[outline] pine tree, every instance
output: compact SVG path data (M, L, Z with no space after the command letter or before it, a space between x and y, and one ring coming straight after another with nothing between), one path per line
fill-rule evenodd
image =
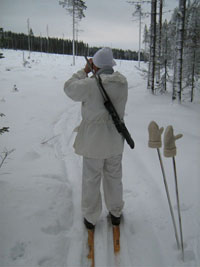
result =
M174 73L173 90L173 94L172 98L173 100L176 99L176 88L177 86L178 97L179 95L179 100L181 103L182 93L182 86L183 62L183 54L184 36L185 18L186 4L186 0L179 0L179 7L177 15L177 26L176 31L177 29L176 36L176 50L175 48L176 55L174 63Z
M166 90L167 88L167 81L169 76L168 72L168 68L172 68L174 70L173 75L173 85L172 100L176 99L178 93L179 102L181 101L183 96L183 90L191 90L190 95L191 102L193 101L195 88L197 88L200 75L200 5L200 1L198 0L189 1L186 9L186 1L182 0L179 1L179 7L175 8L170 21L162 23L160 22L157 26L156 35L155 34L155 18L153 15L155 8L155 4L153 7L153 0L152 1L151 23L150 28L150 42L148 36L148 30L145 26L144 33L144 38L145 48L148 44L149 50L149 62L148 85L154 94L154 78L153 71L155 72L153 66L157 66L156 71L162 70L162 75L160 78L160 88ZM156 39L156 47L153 45ZM153 38L157 35L159 38ZM156 53L154 56L154 48ZM189 95L184 92L184 95ZM161 28L161 23L162 25L162 31ZM160 17L159 21L161 21ZM158 74L157 78L159 78Z
M169 36L169 26L166 20L164 21L162 28L162 32L161 49L161 53L162 57L160 66L163 68L164 68L164 73L161 78L161 90L167 91L167 79L169 75L168 74L168 67L170 66L171 54L172 53L171 48L171 44Z
M156 16L157 4L157 0L151 0L151 16L150 35L150 57L149 62L148 79L148 83L147 87L151 89L153 94L154 94L155 88L155 84L154 86L155 81L155 77L156 59Z
M191 102L193 101L194 95L195 80L199 80L200 70L200 34L199 36L200 28L200 5L199 1L195 0L192 4L188 5L186 17L186 36L184 59L187 63L188 64L184 64L184 72L186 75L186 84L190 86L191 86Z
M60 3L58 4L62 5L63 8L67 8L65 9L72 15L73 23L73 65L75 65L75 24L77 19L80 20L84 17L85 17L84 13L84 9L85 11L87 7L85 4L85 1L81 0L62 0L58 2Z
M159 28L158 33L158 49L157 56L158 54L157 59L157 82L160 83L160 79L161 65L162 61L161 63L161 53L162 37L162 22L163 4L163 0L160 0L159 3L159 25L158 30Z
M136 2L135 5L135 10L133 14L131 15L136 16L138 16L139 20L139 43L138 58L138 66L140 69L140 63L141 47L141 25L142 9L141 4L140 2ZM134 3L133 1L132 3Z
M146 17L147 13L143 12L142 4L147 3L149 3L149 0L144 0L142 1L138 0L134 1L136 0L132 1L128 1L128 3L135 6L135 9L132 15L134 17L138 17L139 23L139 41L138 58L138 65L140 69L140 63L142 54L141 51L141 32L142 18Z

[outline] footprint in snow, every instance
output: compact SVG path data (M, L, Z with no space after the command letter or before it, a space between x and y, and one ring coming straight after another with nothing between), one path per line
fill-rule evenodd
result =
M41 230L45 233L51 235L57 235L61 232L66 230L66 228L63 224L63 227L58 220L57 220L55 225L50 225L47 227L42 227Z
M36 160L40 158L40 154L36 153L38 152L32 151L27 152L24 156L23 159L29 161Z
M49 267L50 264L52 260L53 259L49 257L46 257L42 258L40 261L39 259L38 265L40 266L44 266Z
M180 210L183 212L187 211L192 208L192 205L185 205L184 203L180 205ZM175 210L178 210L178 206L176 205L174 206Z
M10 252L10 256L14 262L16 260L19 258L22 258L24 256L25 252L26 244L23 242L19 242L19 240L13 248L12 247Z
M134 192L128 189L125 189L124 192L125 197L131 197L135 198L138 197L139 193L138 195L138 192Z
M185 250L184 253L184 261L185 263L190 262L195 262L196 260L195 253L191 250ZM180 253L178 257L178 259L181 263L182 259L182 254Z
M42 177L55 180L62 182L64 181L63 177L61 175L53 174L42 174Z

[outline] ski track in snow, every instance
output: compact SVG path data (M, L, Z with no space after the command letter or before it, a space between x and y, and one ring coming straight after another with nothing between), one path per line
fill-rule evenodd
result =
M83 226L80 207L81 203L81 168L82 169L80 157L75 155L72 147L74 139L74 134L71 133L73 129L72 126L75 128L80 121L80 107L75 104L71 104L67 111L63 113L61 117L56 124L54 128L54 134L58 137L54 145L56 155L62 162L64 175L69 186L71 188L73 201L72 202L73 207L71 213L67 216L73 216L73 221L71 227L67 235L69 244L66 258L67 258L66 266L89 266L90 264L87 260L87 233ZM102 217L96 226L95 233L95 266L131 266L131 258L129 254L132 253L127 249L130 246L131 240L128 244L127 240L130 236L130 232L125 231L123 223L121 227L121 240L122 248L119 256L114 256L113 249L113 243L112 228L110 220L104 212ZM81 255L74 254L74 250L82 251ZM122 261L121 258L126 259L126 263ZM80 185L78 188L77 185Z
M87 252L85 246L85 242L87 242L87 234L83 227L80 207L81 199L81 160L73 152L72 146L74 140L72 132L72 125L75 128L80 120L79 106L75 104L70 106L68 110L61 116L60 120L56 123L54 133L59 136L55 144L56 155L62 162L64 173L70 188L71 188L73 201L72 202L73 207L69 216L73 217L73 221L70 229L67 235L69 244L67 255L67 266L78 266L87 265L88 263L86 259ZM114 256L113 250L112 229L111 224L104 211L104 217L97 224L95 231L95 266L131 266L135 261L135 266L146 266L148 265L158 267L162 265L162 253L159 248L160 246L152 226L149 222L140 234L137 229L134 230L134 222L128 219L129 215L125 212L121 227L121 250L119 256ZM142 171L139 178L138 184L143 184L139 186L147 193L149 191L148 186L152 187L152 183L150 183L148 178L149 174L147 170L145 171L143 162L140 159L140 155L134 155L134 158L129 151L129 156L126 160L128 165L132 165L130 161L133 160L134 164L139 167ZM152 207L147 206L146 200L145 203L140 202L140 209L142 212L143 221L149 221L149 211ZM139 252L140 248L139 243L147 250L144 252L149 254L149 258L145 256L142 260ZM81 255L77 256L74 252L79 246L78 251L82 251ZM149 259L156 259L152 262L149 262ZM131 245L135 242L135 246ZM145 236L145 240L142 238Z
M87 232L83 225L80 206L81 204L81 168L82 170L81 162L81 158L75 155L72 147L74 140L73 128L77 126L80 121L80 107L76 104L71 104L68 108L66 112L64 112L54 127L54 133L57 137L54 144L56 156L61 160L62 164L63 173L66 179L66 182L71 189L72 193L72 204L71 213L67 215L73 217L71 227L68 231L67 236L69 245L68 246L68 251L66 252L67 266L90 266L90 263L87 259ZM114 257L113 248L113 238L111 222L105 210L96 226L95 231L95 266L131 266L131 259L129 247L131 242L127 241L133 233L130 232L124 228L124 224L121 225L121 250L120 255ZM81 255L78 255L73 252L76 251L82 251Z
M76 156L73 152L73 148L72 148L74 136L72 127L77 127L76 123L80 122L80 112L78 112L79 105L71 104L67 111L63 113L61 117L56 124L54 130L55 135L59 135L55 144L55 149L57 157L61 160L66 179L68 184L71 189L72 195L72 206L71 213L67 215L72 217L72 221L70 229L67 234L69 245L67 253L66 251L67 257L67 266L76 266L80 265L81 261L81 255L77 255L73 252L76 250L80 251L83 250L82 240L83 234L83 229L80 208L74 208L76 207L80 207L81 189L81 166L80 157Z
M133 212L131 208L125 208L124 215L124 223L122 224L122 249L123 247L123 242L126 240L129 251L130 262L128 264L134 263L134 266L163 266L163 255L160 249L159 241L151 224L150 214L153 207L152 206L153 201L148 201L150 194L156 192L157 189L152 186L152 181L150 180L149 173L146 169L141 156L137 153L137 149L132 153L127 151L128 155L124 161L127 165L132 166L133 170L133 177L131 177L133 186L129 186L128 195L128 199L124 198L128 206L131 205L135 208ZM141 258L140 247L143 247L144 252L146 256ZM135 172L134 170L134 166L138 166ZM130 202L132 198L133 203ZM135 216L131 213L134 212ZM127 192L125 189L125 195ZM157 194L155 201L156 203ZM124 176L124 180L126 179ZM123 240L124 235L124 241Z

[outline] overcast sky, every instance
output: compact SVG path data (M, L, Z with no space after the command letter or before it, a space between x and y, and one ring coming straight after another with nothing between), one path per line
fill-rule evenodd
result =
M92 46L109 46L115 48L138 50L139 28L137 18L133 18L132 14L134 10L134 6L129 4L126 0L86 0L87 10L84 12L86 17L82 19L79 28L80 32L78 38ZM9 30L20 33L27 33L27 19L29 18L31 27L35 36L47 36L47 24L48 28L49 36L62 38L64 34L64 38L72 39L72 18L63 7L59 5L59 0L0 0L0 27L3 27L5 31ZM178 0L166 0L164 11L173 10L178 4ZM149 17L143 20L142 30L144 27L144 23L149 24L150 19ZM150 4L145 4L143 8L147 11L150 11ZM170 18L171 14L172 13L168 12L163 15Z

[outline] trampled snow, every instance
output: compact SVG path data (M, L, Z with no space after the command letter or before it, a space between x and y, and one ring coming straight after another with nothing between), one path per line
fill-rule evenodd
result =
M6 159L0 169L0 267L18 266L22 267L45 267L87 266L86 253L86 233L82 222L81 207L81 171L82 159L74 153L73 148L74 136L73 130L81 121L80 103L75 103L64 94L63 87L65 81L76 71L85 66L84 58L78 57L76 61L76 66L71 66L72 60L71 56L30 53L32 58L28 59L28 52L24 52L27 63L23 64L23 51L2 50L5 58L0 60L0 113L4 113L5 117L0 117L0 128L8 126L10 131L0 136L0 152L3 159L6 152L11 152ZM196 98L195 103L184 102L180 104L171 102L170 83L168 87L168 93L153 95L146 89L146 80L142 72L135 68L137 62L117 60L117 65L115 69L120 71L127 77L129 85L129 96L126 109L125 122L137 146L132 151L126 143L123 158L123 173L124 195L125 204L121 228L121 253L116 259L113 254L112 232L105 205L100 220L96 226L95 237L95 266L151 267L200 266L200 163L200 101ZM177 247L157 151L148 147L148 125L154 119L160 127L173 126L175 134L183 133L183 138L176 141L177 149L176 163L183 230L185 257L184 263L181 258L181 251ZM161 153L166 175L178 229L178 219L172 159L164 157L162 148Z

